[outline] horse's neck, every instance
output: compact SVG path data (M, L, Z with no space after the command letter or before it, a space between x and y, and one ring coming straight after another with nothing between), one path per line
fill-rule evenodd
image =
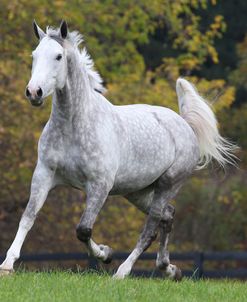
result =
M95 95L90 86L88 76L80 64L76 55L77 54L71 54L68 61L68 74L67 78L66 83L63 89L55 91L53 96L52 107L51 119L57 124L61 124L61 127L68 126L72 126L72 123L78 125L82 123L83 121L86 122L88 116L92 111L95 104Z

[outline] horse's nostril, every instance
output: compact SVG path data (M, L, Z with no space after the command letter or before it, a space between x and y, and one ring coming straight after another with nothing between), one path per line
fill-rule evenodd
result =
M27 92L25 92L27 97L30 97L31 95L31 94L29 90L27 86L26 91Z
M40 87L37 91L37 95L38 97L42 97L42 95L43 93L41 88Z

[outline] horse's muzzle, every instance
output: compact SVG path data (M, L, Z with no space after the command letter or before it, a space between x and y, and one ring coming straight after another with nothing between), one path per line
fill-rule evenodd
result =
M43 100L41 99L29 99L32 106L38 107L42 105L43 104Z
M42 100L43 92L42 90L39 86L37 90L33 89L29 89L31 88L27 86L26 89L25 94L27 98L28 98L32 105L37 107L42 105L43 103L43 98Z

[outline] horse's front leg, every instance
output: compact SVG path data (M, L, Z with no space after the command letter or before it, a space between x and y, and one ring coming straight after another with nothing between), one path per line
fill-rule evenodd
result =
M93 226L98 215L105 202L110 190L111 186L100 183L94 183L96 182L87 184L87 191L86 208L84 212L76 229L77 237L79 240L86 244L87 247L90 254L106 263L110 263L112 256L112 249L105 245L98 245L91 239Z
M29 231L33 225L37 214L43 205L45 201L49 191L53 185L54 172L44 165L40 163L38 163L33 175L31 186L30 199L20 221L18 230L14 240L12 244L7 253L7 255L4 261L0 266L0 276L8 274L13 272L13 268L15 261L20 257L20 251L26 236Z

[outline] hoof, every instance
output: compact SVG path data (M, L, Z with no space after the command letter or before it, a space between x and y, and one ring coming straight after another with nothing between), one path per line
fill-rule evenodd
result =
M180 268L176 267L176 271L175 275L173 279L175 281L181 281L183 276L182 277L182 272Z
M0 277L8 276L13 274L14 272L14 270L2 269L0 269Z
M112 278L116 280L122 280L126 277L124 275L120 275L116 273L117 274L114 274Z
M128 277L128 273L121 271L118 270L113 276L112 278L116 280L123 280L127 275Z
M128 264L124 263L122 264L121 264L117 271L113 276L114 279L122 280L123 279L129 275L131 271L131 266Z
M102 257L100 260L105 264L110 264L112 262L113 254L113 249L108 246L104 245L99 245L100 249L103 251L104 251L105 256L102 260Z
M166 269L165 273L168 278L175 281L181 281L182 279L182 271L175 265L169 264Z
M112 257L108 257L106 260L102 260L103 263L106 264L110 264L112 261Z

